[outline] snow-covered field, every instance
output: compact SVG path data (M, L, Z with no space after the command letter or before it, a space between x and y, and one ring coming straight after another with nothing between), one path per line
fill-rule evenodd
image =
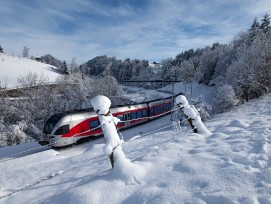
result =
M29 59L16 57L11 56L11 55L0 53L0 87L15 88L20 85L18 82L18 78L20 77L24 77L30 72L34 74L35 73L40 77L42 76L48 82L55 82L56 78L61 75L55 71L55 67L51 65L46 64Z
M27 156L6 161L0 161L0 203L110 203L206 203L210 204L214 203L271 204L271 198L271 112L270 107L271 93L261 98L250 102L227 113L217 115L205 123L208 129L213 133L209 136L192 133L189 127L184 127L179 131L173 131L171 126L170 115L129 130L121 131L126 142L123 146L126 157L130 159L135 166L126 173L135 175L134 179L130 180L120 175L117 169L111 170L109 159L104 155L103 150L104 143L103 139L59 151L49 150Z

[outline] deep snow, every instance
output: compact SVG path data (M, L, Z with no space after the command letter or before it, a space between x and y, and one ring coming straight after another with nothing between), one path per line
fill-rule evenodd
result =
M34 74L34 73L38 74L39 79L42 76L46 81L47 82L55 82L55 81L60 74L56 72L56 67L29 59L26 58L14 57L10 55L2 53L0 53L0 87L15 88L20 85L18 82L18 78L20 77L24 77L30 72Z
M59 151L50 150L7 161L0 161L0 194L5 195L18 191L11 195L0 199L0 203L128 203L214 203L271 204L271 157L270 153L271 135L271 112L270 107L271 93L261 98L250 102L227 113L216 115L205 123L206 127L213 133L208 136L190 132L190 127L182 127L180 131L174 132L171 127L159 129L171 124L170 115L129 130L121 131L126 142L123 147L126 156L137 168L132 168L133 174L141 175L136 182L130 182L125 178L120 176L115 169L111 170L109 159L104 155L103 150L104 143L103 139ZM152 130L158 130L149 134L144 134Z

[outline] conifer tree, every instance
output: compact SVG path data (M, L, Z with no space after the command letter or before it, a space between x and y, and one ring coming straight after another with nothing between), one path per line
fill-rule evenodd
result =
M256 16L249 30L249 37L251 41L253 41L257 35L259 31L260 25L260 24L257 19Z
M261 23L260 28L266 33L270 28L270 17L268 13L266 13L261 21Z
M3 49L0 44L0 53L3 53Z
M64 59L63 63L62 68L64 74L68 74L68 68L66 63Z

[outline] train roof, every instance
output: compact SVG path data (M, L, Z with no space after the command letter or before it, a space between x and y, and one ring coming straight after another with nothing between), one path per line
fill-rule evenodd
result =
M154 100L146 101L139 103L126 103L122 105L119 105L113 106L109 109L118 108L130 106L142 105L147 104L154 102L160 101L161 100L165 100L172 99L172 96L169 97L156 99ZM57 115L62 115L62 117L67 116L65 115L78 114L94 112L94 109L92 108L88 108L86 109L77 109L70 111L66 111L62 113L57 113L53 115L59 114ZM180 93L173 96L174 97L175 97L179 95L185 95L182 93Z

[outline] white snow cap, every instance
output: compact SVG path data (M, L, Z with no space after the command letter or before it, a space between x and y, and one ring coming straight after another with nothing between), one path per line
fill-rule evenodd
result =
M190 105L189 104L185 96L184 95L180 95L178 96L177 96L175 100L177 104L181 104L180 103L184 106Z
M111 103L110 99L105 96L101 95L99 95L91 99L91 104L96 112L97 111L99 110L98 114L107 114L111 105Z

